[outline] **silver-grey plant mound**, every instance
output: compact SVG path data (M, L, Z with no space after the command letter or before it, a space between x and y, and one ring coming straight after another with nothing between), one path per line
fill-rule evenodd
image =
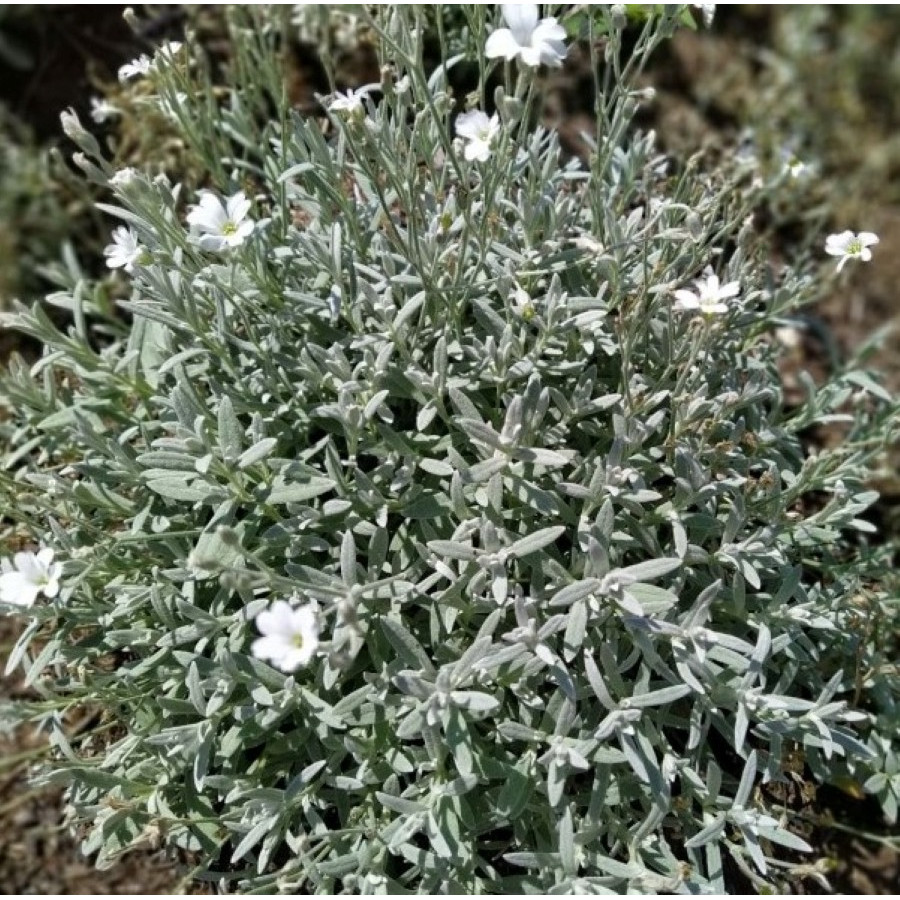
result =
M506 24L494 9L464 8L460 56L424 72L422 9L381 7L368 24L384 66L382 84L322 100L321 118L300 118L283 97L275 30L262 15L234 27L230 93L211 90L198 49L157 56L145 77L209 172L208 193L190 196L166 177L111 171L96 140L68 119L82 170L112 193L104 209L126 226L109 250L119 272L100 280L78 274L48 301L72 316L62 331L40 306L3 316L46 348L36 366L14 365L2 385L4 454L0 490L7 536L53 549L64 566L57 598L39 597L12 657L45 698L32 708L60 751L47 776L68 781L73 814L104 865L128 847L161 842L196 852L201 876L237 890L323 892L696 892L734 888L728 870L764 889L809 850L774 799L789 756L803 755L806 778L867 777L890 754L894 684L881 677L878 629L884 594L864 512L877 498L865 485L897 410L871 376L849 368L786 408L775 335L817 291L812 269L774 271L747 216L767 191L786 189L743 160L716 172L667 160L631 121L644 96L630 85L648 54L679 25L685 10L660 7L640 27L632 55L621 54L622 10L599 7L581 22L597 74L597 115L588 164L562 158L556 133L538 126L542 71L484 57L486 36ZM307 611L257 659L258 616L282 601ZM468 154L453 122L468 107L500 116ZM89 736L66 737L64 711L85 705L99 716ZM803 437L830 422L842 440L812 455ZM466 64L473 94L453 100L449 79ZM279 605L266 629L289 628L290 611ZM900 784L878 781L887 809ZM128 283L130 295L114 305L110 288Z

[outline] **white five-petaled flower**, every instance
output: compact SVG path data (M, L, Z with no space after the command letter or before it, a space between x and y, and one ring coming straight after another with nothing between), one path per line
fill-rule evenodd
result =
M365 113L364 99L368 98L370 89L367 86L359 89L348 89L346 93L336 92L334 97L328 105L328 110L332 112L339 112L344 113L351 117L362 117Z
M459 114L455 124L456 134L466 141L464 152L465 159L469 161L477 160L482 162L487 161L490 156L492 145L500 130L500 122L497 113L490 118L482 111L476 110Z
M135 182L139 177L139 173L134 167L126 167L115 172L109 181L112 186L122 188L127 187Z
M122 268L129 274L133 273L135 266L140 263L146 252L145 248L140 244L137 233L131 228L121 226L114 229L112 233L113 242L105 247L104 252L108 268Z
M828 236L825 246L825 252L830 255L840 257L837 267L838 273L849 259L859 259L863 261L870 261L872 254L869 247L878 243L880 239L872 232L861 232L857 234L848 230L841 233Z
M794 179L799 179L807 176L810 172L810 166L803 162L793 151L788 148L784 148L781 152L782 166L782 172Z
M255 226L255 222L247 217L251 204L243 192L239 192L223 201L212 192L203 192L198 205L193 208L187 217L187 222L198 236L197 241L203 250L220 251L236 247L242 244L253 231Z
M494 30L488 38L485 47L485 55L490 58L502 57L509 61L517 56L528 66L536 67L543 64L553 67L560 67L568 52L565 42L566 32L553 16L539 20L538 4L502 4L502 15L507 27Z
M183 46L181 42L175 41L167 41L158 47L156 53L156 57L164 58L170 61L178 54Z
M146 54L142 54L132 61L121 66L118 71L118 78L120 82L124 83L136 77L145 77L151 73L160 59L164 59L168 62L172 62L183 46L179 41L168 41L161 45L157 50L153 60Z
M104 98L90 97L91 111L91 117L95 123L101 124L112 118L120 115L120 110Z
M517 312L525 322L531 322L535 317L537 313L532 298L524 289L517 287L513 295L514 304Z
M3 571L0 575L0 602L22 607L32 607L40 592L50 599L59 593L59 579L62 569L61 564L52 562L55 551L49 548L43 548L38 553L24 552L16 553L11 566L8 560L4 560L2 566Z
M728 305L723 301L736 297L741 289L737 281L721 285L718 277L709 268L704 273L705 277L695 280L696 292L683 289L674 291L676 299L675 309L681 311L697 310L704 315L712 315L728 312Z
M309 663L318 646L318 628L315 609L311 605L295 609L289 602L278 600L268 609L256 615L255 622L262 636L253 641L251 651L256 658L270 661L276 667L284 672L291 672Z
M125 64L118 69L118 78L120 82L124 83L133 78L146 76L150 73L152 66L152 61L147 54L142 54L130 62Z

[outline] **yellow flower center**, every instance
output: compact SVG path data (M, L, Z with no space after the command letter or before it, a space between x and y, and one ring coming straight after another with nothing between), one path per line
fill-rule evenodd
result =
M230 236L235 234L238 230L236 224L230 221L228 221L223 225L222 230L222 234L226 236Z
M300 649L303 647L304 641L302 634L296 633L291 637L291 642L296 648Z

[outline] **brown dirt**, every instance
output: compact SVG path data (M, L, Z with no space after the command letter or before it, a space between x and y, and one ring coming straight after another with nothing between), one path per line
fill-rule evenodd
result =
M171 10L157 7L158 15L150 19L146 35L135 36L121 16L126 6L76 6L53 6L40 15L27 6L14 13L2 23L7 37L28 48L37 64L31 69L12 68L0 58L0 98L17 117L28 122L40 138L57 143L60 136L59 112L73 106L85 122L89 122L89 96L98 92L93 86L97 79L115 80L118 67L149 47L142 38L157 39L157 34L173 28L184 16L177 7Z
M121 894L136 893L179 894L200 892L188 880L189 870L186 864L163 852L137 851L126 856L111 869L98 871L91 860L80 855L76 841L63 823L65 804L62 790L53 788L36 789L29 784L31 769L49 757L47 738L30 726L21 726L7 733L0 722L0 884L5 894ZM22 623L10 618L0 618L0 659L4 661L22 629ZM19 675L0 679L0 701L30 697Z

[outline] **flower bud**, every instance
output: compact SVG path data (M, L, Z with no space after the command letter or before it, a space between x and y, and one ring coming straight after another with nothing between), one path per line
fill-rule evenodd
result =
M135 34L140 34L142 30L141 23L132 7L126 7L122 14L122 18Z
M98 142L82 125L76 113L71 108L60 113L61 124L64 134L90 156L99 159L102 155Z
M700 240L703 234L703 224L700 216L695 212L691 211L687 216L685 222L688 231L691 237L695 240Z
M524 105L522 101L516 97L507 95L502 86L498 86L494 93L494 98L495 106L502 122L507 125L514 125L521 119L524 109Z
M110 185L121 190L125 190L135 185L140 179L140 173L132 167L126 167L115 172L108 181Z
M72 154L72 161L87 177L92 182L99 185L104 185L108 182L106 176L102 170L89 161L86 155L80 151Z

